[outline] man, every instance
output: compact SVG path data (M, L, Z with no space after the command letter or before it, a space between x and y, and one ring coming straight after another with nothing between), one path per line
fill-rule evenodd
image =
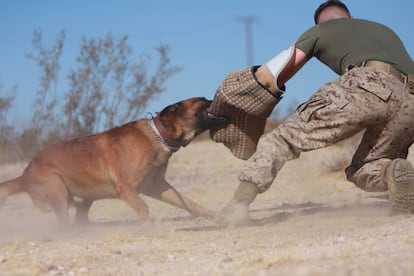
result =
M239 177L240 183L231 201L217 217L217 221L223 223L238 223L248 219L248 207L258 194L267 190L286 161L299 157L300 153L328 146L352 136L365 129L363 138L346 172L347 179L365 191L389 191L392 210L405 211L414 211L414 170L411 164L406 160L409 148L414 141L414 79L414 64L398 36L386 26L371 21L352 18L348 9L341 1L331 0L322 4L314 13L315 26L303 33L294 45L254 71L253 77L261 87L275 94L283 93L284 84L311 58L316 57L340 76L337 80L327 83L321 88L306 102L299 106L297 110L274 130L262 136L253 155L244 163ZM224 82L219 90L226 89Z

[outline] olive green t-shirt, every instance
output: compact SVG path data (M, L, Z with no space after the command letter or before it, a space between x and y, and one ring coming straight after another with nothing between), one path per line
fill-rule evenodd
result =
M385 26L371 21L359 19L344 18L327 21L316 25L303 33L295 44L295 46L305 52L309 58L314 56L329 67L340 76L345 72L347 67L351 65L360 66L364 61L371 60L377 60L391 64L406 74L414 74L414 63L400 39L392 30Z

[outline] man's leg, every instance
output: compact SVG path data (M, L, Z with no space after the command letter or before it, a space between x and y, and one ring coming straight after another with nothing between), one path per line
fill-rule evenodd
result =
M368 192L382 192L387 191L387 187L383 180L384 168L389 165L392 159L399 158L405 158L404 153L398 153L399 149L395 147L390 147L390 137L385 137L384 129L384 125L380 125L372 127L366 129L362 139L356 151L353 156L351 164L345 169L347 180L355 184L359 188Z
M296 148L294 144L288 142L280 132L285 128L281 124L277 129L262 136L258 143L256 151L253 156L246 161L243 166L239 177L240 183L234 194L233 198L223 211L216 217L216 222L223 224L238 224L243 223L249 220L248 212L248 208L258 194L267 190L271 185L277 174L287 160L293 159L298 157L301 151L300 149Z
M234 224L233 206L242 205L241 218L248 218L247 212L248 206L254 199L258 193L267 190L286 161L298 157L302 151L308 151L328 146L352 136L367 127L386 123L401 103L401 93L397 93L396 90L401 90L402 85L394 82L391 86L387 84L390 89L386 97L360 87L359 83L370 82L377 77L378 73L366 68L351 71L336 81L327 84L312 96L310 100L298 107L297 111L270 133L266 134L260 139L255 154L245 162L239 177L241 182L240 186L231 202L218 216L218 222L229 221ZM239 201L237 194L249 194L249 196ZM378 79L380 87L382 82L386 83L389 79L384 80ZM390 78L388 75L383 78Z
M304 151L308 151L328 146L346 138L348 138L362 130L362 124L352 122L355 118L359 120L360 116L352 116L352 113L342 110L343 104L342 99L338 104L328 98L324 97L325 89L334 89L329 85L317 92L314 97L299 107L294 114L293 114L272 131L263 135L259 140L256 151L243 165L239 178L241 182L235 193L233 198L221 213L217 216L216 222L226 224L236 224L245 222L248 218L248 207L258 194L268 190L286 161L299 157L300 153ZM360 106L354 106L355 112L362 110ZM355 101L359 104L365 101ZM370 95L368 96L375 99L375 96ZM352 110L352 105L349 105L349 109Z
M354 155L351 165L346 170L348 180L356 184L356 186L366 191L385 191L389 190L391 207L397 211L409 211L414 208L414 172L412 166L406 159L408 155L408 149L413 144L414 130L414 120L412 120L412 114L414 114L414 96L405 89L402 105L385 125L368 128L366 131L359 147Z
M390 165L385 174L385 181L387 184L390 195L391 205L394 211L408 211L413 214L414 210L414 170L412 165L407 160L401 159L395 159ZM414 111L414 80L413 75L409 75L406 89L410 93L406 93L406 98L403 106L399 113L405 118L405 122L410 122L410 127L414 128L414 124L411 116ZM414 141L414 129L411 133L411 137ZM414 143L412 140L410 146Z

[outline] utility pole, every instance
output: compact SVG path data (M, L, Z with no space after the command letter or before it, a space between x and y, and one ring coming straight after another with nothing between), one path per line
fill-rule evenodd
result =
M257 22L258 18L254 16L246 16L242 17L238 17L237 20L245 25L245 34L246 54L246 58L247 66L251 66L254 65L253 50L253 31L252 27L253 23Z

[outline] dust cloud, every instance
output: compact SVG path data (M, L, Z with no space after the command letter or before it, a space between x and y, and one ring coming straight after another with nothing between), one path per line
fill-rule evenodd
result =
M410 215L393 215L389 213L387 193L365 193L346 181L342 169L349 162L358 137L337 146L303 154L300 159L287 162L269 191L257 197L250 210L252 223L235 227L218 226L208 219L192 218L184 211L149 198L143 197L150 209L151 221L143 223L125 202L118 200L101 200L94 203L89 214L91 224L60 226L53 212L45 213L35 208L28 195L20 194L9 197L0 210L0 275L377 275L414 275L414 217ZM196 141L172 156L167 174L168 181L180 191L202 205L214 211L220 211L231 198L238 184L237 177L242 161L235 159L222 145L209 141ZM14 164L0 169L0 181L19 175L25 164ZM70 208L70 216L74 217L74 210Z

